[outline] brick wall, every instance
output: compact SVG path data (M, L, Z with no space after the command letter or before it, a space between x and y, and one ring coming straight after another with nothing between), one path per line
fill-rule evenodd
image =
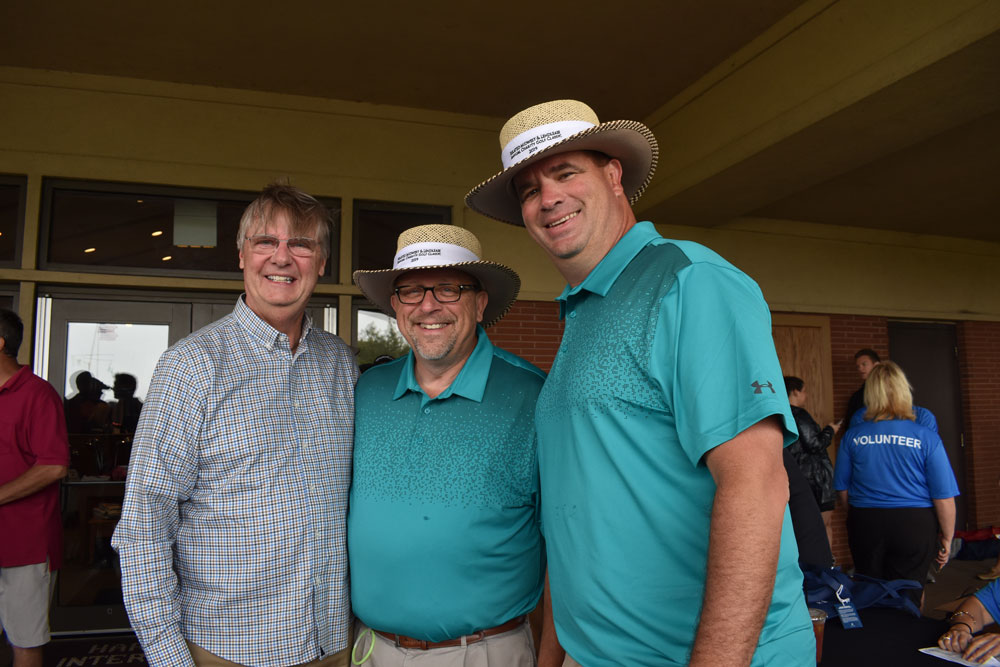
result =
M831 347L833 383L834 413L837 419L843 418L849 397L862 385L856 369L854 355L860 348L873 348L883 359L888 357L888 333L887 318L881 317L854 315L830 315ZM851 562L846 529L846 507L838 506L834 512L832 524L833 532L833 551L838 564L846 564ZM845 423L840 432L841 436L847 428Z
M1000 488L997 483L1000 478L1000 322L960 322L957 328L959 351L959 367L962 395L967 474L967 486L970 529L1000 524Z
M495 345L520 356L546 371L550 369L562 338L563 324L558 317L559 312L557 303L553 301L517 301L503 319L488 331L490 339Z

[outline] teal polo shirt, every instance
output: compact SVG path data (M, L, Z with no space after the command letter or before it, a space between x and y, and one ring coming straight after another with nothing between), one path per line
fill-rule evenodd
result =
M751 279L703 245L662 239L649 221L634 225L578 287L565 289L559 299L566 326L561 346L539 399L536 415L545 536L557 635L567 652L586 667L687 665L703 601L711 510L716 487L704 460L705 453L771 414L782 417L786 447L797 437L771 335L770 315L759 288ZM776 584L749 582L757 594L771 597L771 604L752 665L815 665L815 650L789 514L785 511Z
M371 628L431 641L441 641L495 626L533 610L541 596L545 570L538 510L539 491L533 414L545 374L529 362L493 346L480 326L476 346L451 386L436 398L428 398L415 379L413 355L369 369L357 383L353 483L347 524L353 612Z

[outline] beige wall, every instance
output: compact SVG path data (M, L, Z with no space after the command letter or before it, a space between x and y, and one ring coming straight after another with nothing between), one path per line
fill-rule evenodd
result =
M22 305L29 304L35 283L77 281L77 276L36 271L34 262L41 179L45 176L253 190L280 176L315 194L341 197L345 204L342 243L350 245L350 201L355 198L451 205L454 221L479 233L490 256L517 269L523 277L523 299L550 299L562 289L562 280L521 229L486 219L463 208L465 191L498 170L497 119L274 94L0 67L0 172L29 176L25 256L20 269L0 269L0 282L22 284ZM702 241L757 278L775 310L807 312L853 312L950 319L1000 319L1000 245L782 221L739 219L714 227L662 226L664 235ZM117 276L81 277L95 284L147 286L165 281ZM350 284L348 263L342 260L341 285L320 286L321 293L349 296L358 292ZM169 286L211 290L214 281L176 279Z

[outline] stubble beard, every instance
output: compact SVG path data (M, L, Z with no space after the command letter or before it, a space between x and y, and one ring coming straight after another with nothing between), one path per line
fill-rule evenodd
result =
M451 335L446 339L430 345L424 345L420 340L418 334L414 334L410 344L415 354L421 358L428 361L436 361L447 357L453 350L457 341L457 331L453 329ZM419 329L419 325L415 325L415 329Z

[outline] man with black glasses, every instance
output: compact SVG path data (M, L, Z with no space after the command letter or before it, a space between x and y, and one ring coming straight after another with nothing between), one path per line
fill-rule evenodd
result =
M468 230L448 225L424 225L401 233L392 269L354 272L355 282L372 302L396 320L412 351L405 357L367 370L357 384L355 455L348 527L353 606L359 622L353 661L372 667L399 667L410 663L437 667L535 664L532 636L525 617L541 600L545 578L545 559L538 521L538 480L533 414L545 374L526 361L492 345L484 329L501 319L515 300L521 280L506 266L483 260L479 240ZM538 665L561 665L562 656L546 613Z
M353 388L358 372L352 353L340 339L316 327L306 313L307 303L328 259L330 227L326 209L312 197L288 185L271 185L245 210L237 238L245 289L232 313L170 347L160 359L136 430L122 516L112 541L121 556L125 604L150 665L166 667L217 665L346 667L349 660L350 624L345 527L353 432Z

